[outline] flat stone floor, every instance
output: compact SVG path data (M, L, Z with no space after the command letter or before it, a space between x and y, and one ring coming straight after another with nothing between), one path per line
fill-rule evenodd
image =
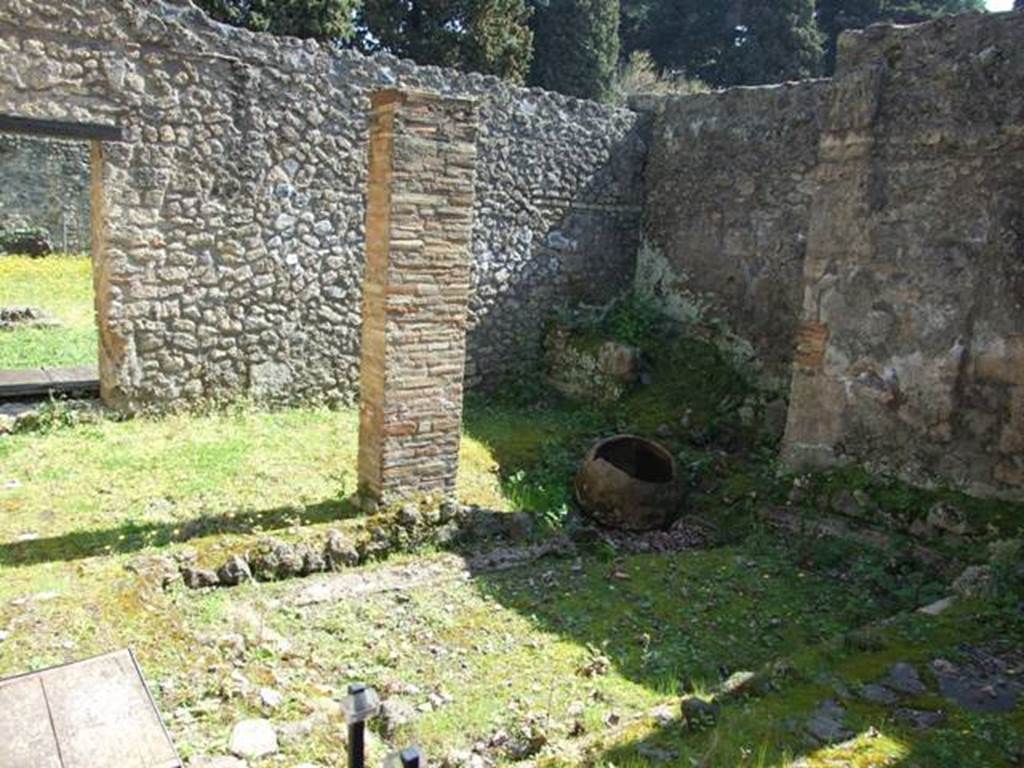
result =
M165 729L131 651L123 650L92 659L0 681L0 766L7 768L180 768L181 762Z
M75 393L80 394L91 394L99 392L99 379L97 366L78 366L76 367L61 367L6 370L0 370L0 400L38 396L42 395Z

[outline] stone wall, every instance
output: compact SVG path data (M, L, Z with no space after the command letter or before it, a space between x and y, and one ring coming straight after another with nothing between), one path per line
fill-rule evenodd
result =
M829 85L827 80L753 88L739 88L698 96L656 98L636 105L654 114L649 156L645 177L643 243L638 262L637 287L675 317L684 321L722 320L735 335L749 343L754 356L773 373L787 380L802 298L801 286L809 211L814 192L822 103Z
M0 5L0 114L120 125L126 140L103 143L95 161L104 220L95 222L100 242L95 253L101 324L101 380L105 399L125 407L252 394L268 400L353 400L357 389L369 91L397 86L479 98L480 123L468 337L469 381L488 383L539 355L543 316L573 300L603 301L624 287L632 273L638 228L639 176L645 147L638 115L548 93L510 87L493 78L415 66L408 62L330 50L311 42L272 38L213 24L185 0L9 0Z
M0 232L28 228L45 230L52 248L66 252L88 252L90 243L89 195L90 181L89 145L85 142L46 140L0 133Z
M896 471L918 482L952 481L979 493L1021 497L1024 492L1024 44L1024 13L964 16L908 28L879 27L841 38L837 79L830 95L816 177L819 188L812 205L804 279L803 318L794 370L784 456L790 466L855 461Z

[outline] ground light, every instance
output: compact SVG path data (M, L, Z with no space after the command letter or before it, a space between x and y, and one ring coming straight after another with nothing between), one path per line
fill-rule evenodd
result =
M414 746L389 754L384 762L384 768L421 768L423 761L421 750Z
M348 686L348 695L342 700L341 705L348 727L348 768L365 768L365 728L366 722L379 712L380 699L375 690L362 683L353 683Z

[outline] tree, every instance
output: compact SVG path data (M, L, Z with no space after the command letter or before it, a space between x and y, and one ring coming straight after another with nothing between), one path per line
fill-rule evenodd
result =
M737 0L730 11L727 23L728 44L723 50L715 82L719 84L742 84L751 85L803 79L819 75L823 56L823 39L816 25L813 0Z
M529 24L530 10L524 0L364 0L358 22L359 32L357 44L366 53L385 51L423 64L444 66L496 75L517 83L524 82L530 67L533 37Z
M622 0L622 19L623 53L627 58L638 50L648 51L662 71L715 84L720 70L720 63L731 42L732 36L728 27L728 16L733 7L733 0Z
M877 22L916 23L943 16L971 11L985 11L985 0L818 0L817 7L818 24L825 36L825 73L831 75L835 68L838 35L844 30L863 28Z
M358 0L195 0L196 4L215 20L261 32L304 38L313 38L326 41L347 40L353 33L353 16Z
M583 98L607 100L610 96L619 56L619 0L548 0L542 5L538 5L534 15L534 58L530 76L531 84Z
M810 77L819 73L822 55L822 38L816 26L813 0L623 0L623 37L627 51L648 50L662 69L716 85L757 84Z

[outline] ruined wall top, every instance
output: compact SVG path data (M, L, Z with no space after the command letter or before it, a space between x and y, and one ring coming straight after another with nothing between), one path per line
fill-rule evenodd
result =
M0 26L18 27L26 36L34 33L40 40L103 41L153 54L162 50L193 57L234 60L239 63L335 78L357 77L379 72L386 83L397 84L403 75L415 74L430 89L446 95L502 90L518 98L528 98L553 109L570 110L580 115L605 116L625 110L536 88L517 87L497 77L432 66L424 66L386 54L371 56L308 39L304 40L258 33L213 21L189 0L67 0L56 4L45 0L9 0L0 10ZM26 102L26 115L75 118L74 109L62 110L60 104L50 104L51 114L46 114L47 104ZM114 72L126 102L131 102L133 92L138 93L137 72ZM28 75L32 80L59 77L60 62L54 62L52 67ZM104 111L102 104L92 104L100 112ZM117 117L112 108L109 116Z

